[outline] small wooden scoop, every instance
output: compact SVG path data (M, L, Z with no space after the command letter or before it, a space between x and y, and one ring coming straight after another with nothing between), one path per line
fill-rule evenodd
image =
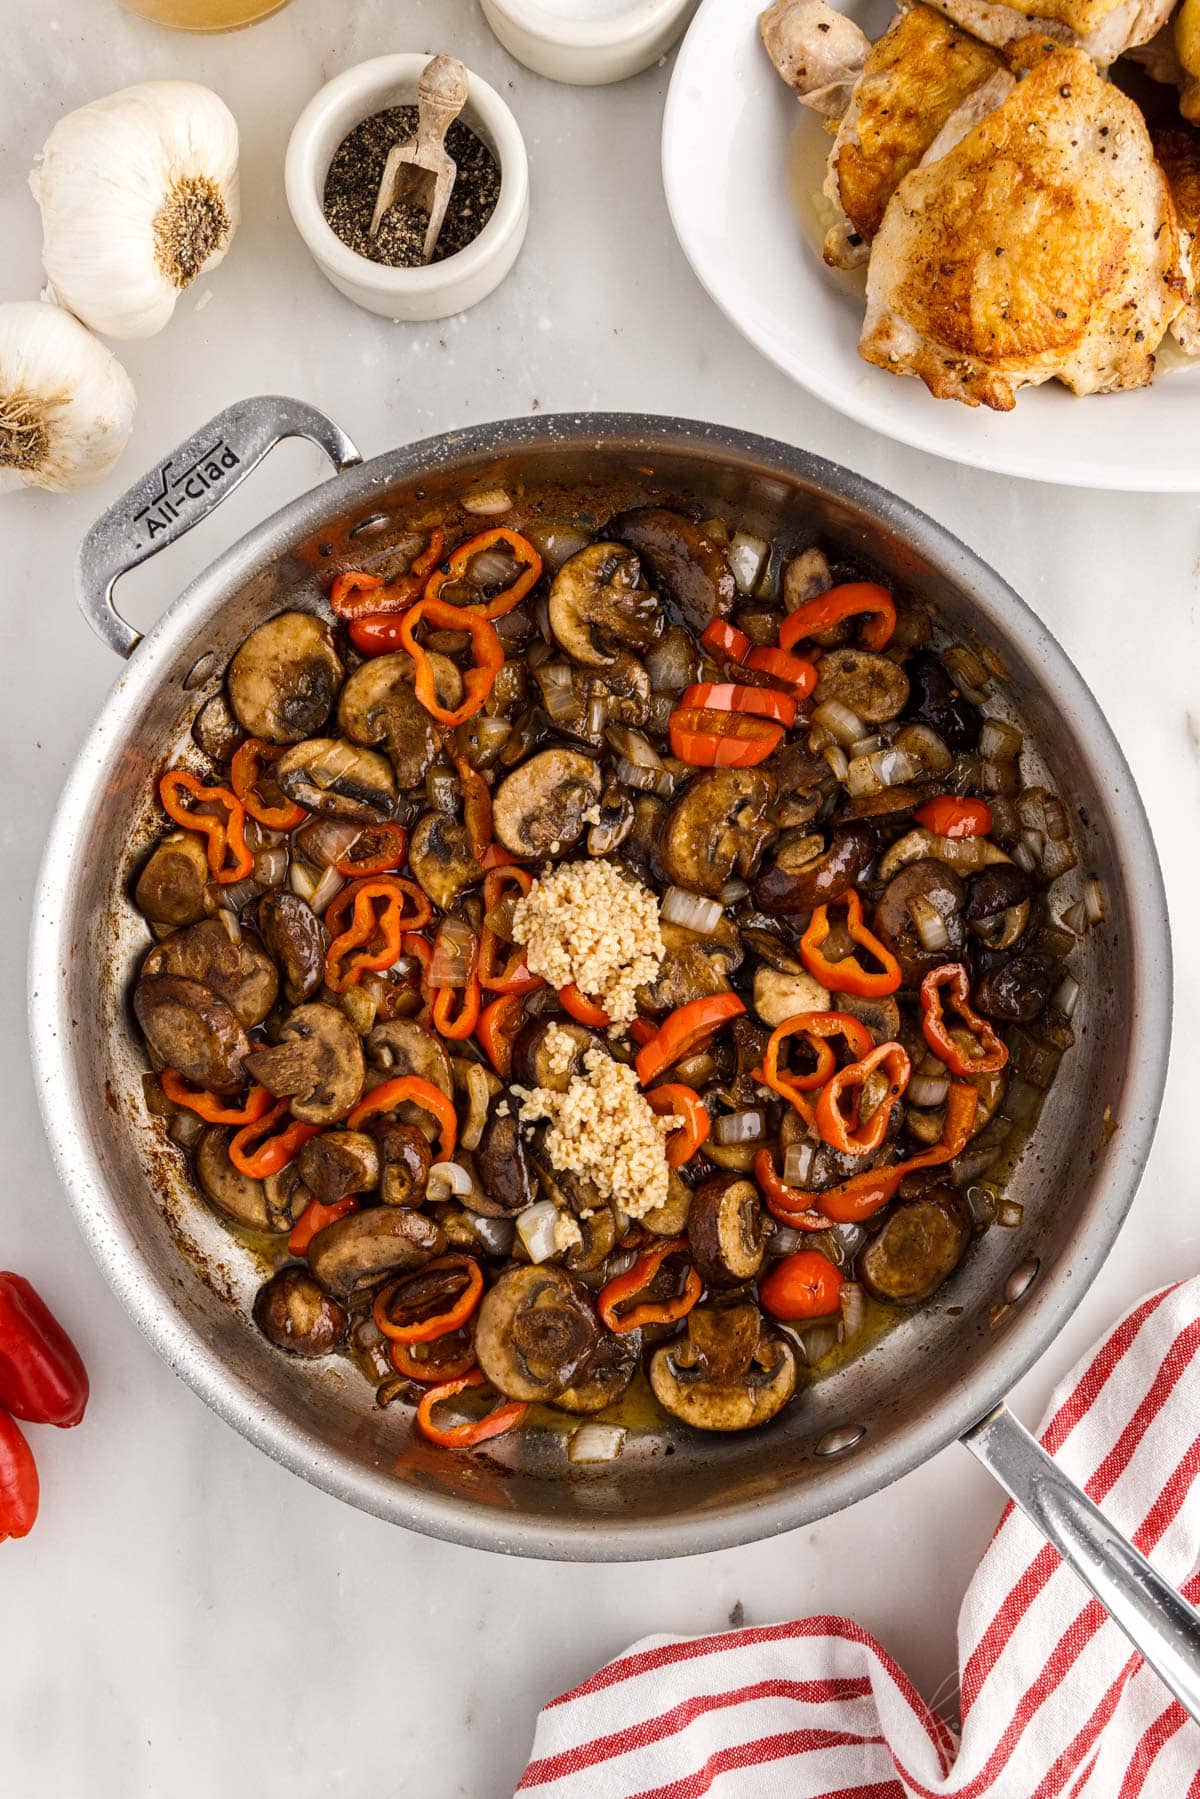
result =
M457 174L457 166L444 150L445 133L465 104L468 93L468 73L459 59L443 54L432 59L422 72L418 85L418 127L415 139L393 147L388 154L370 227L371 237L377 234L385 214L399 201L428 211L429 216L421 263L429 264L440 234Z

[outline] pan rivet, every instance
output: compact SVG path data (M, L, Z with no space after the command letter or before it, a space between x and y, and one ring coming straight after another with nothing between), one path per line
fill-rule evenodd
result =
M1009 1276L1004 1286L1004 1297L1010 1303L1014 1303L1023 1297L1039 1272L1040 1261L1034 1258L1020 1264Z
M352 540L365 535L374 534L386 528L391 522L390 515L386 513L377 513L361 520L348 531L348 538Z
M186 691L192 691L204 685L216 670L218 659L215 652L206 652L192 665L184 679L183 686Z
M814 1447L814 1454L824 1457L836 1456L850 1449L862 1439L866 1432L866 1426L858 1425L840 1427L827 1432L819 1438Z

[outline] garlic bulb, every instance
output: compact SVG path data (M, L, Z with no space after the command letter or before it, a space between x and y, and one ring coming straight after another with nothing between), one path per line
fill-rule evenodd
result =
M238 223L237 124L225 104L213 91L192 82L163 80L138 84L91 103L64 117L52 130L29 182L43 215L43 261L54 297L92 329L117 338L146 337L159 331L169 320L180 292L223 259Z
M130 436L135 408L134 389L121 363L78 320L57 306L43 301L0 303L0 491L24 484L57 491L82 487L108 473Z

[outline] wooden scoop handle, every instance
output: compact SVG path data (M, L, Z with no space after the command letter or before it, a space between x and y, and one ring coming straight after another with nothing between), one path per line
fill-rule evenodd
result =
M418 135L418 161L423 164L434 162L443 150L445 132L464 107L468 94L468 74L461 60L441 53L427 64L419 79L417 92L419 112Z

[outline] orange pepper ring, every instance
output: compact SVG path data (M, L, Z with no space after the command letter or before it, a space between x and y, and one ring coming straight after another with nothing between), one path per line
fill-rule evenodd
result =
M252 1085L244 1102L239 1106L224 1106L218 1096L194 1087L175 1069L168 1067L163 1070L159 1078L164 1093L173 1104L185 1107L209 1123L246 1125L258 1122L271 1108L274 1099L267 1089L256 1084Z
M187 770L173 770L164 774L159 781L160 801L169 817L183 828L201 833L206 838L206 854L211 874L218 884L230 884L246 877L253 871L254 859L245 842L245 806L228 787L206 785ZM229 815L225 821L197 813L185 806L179 796L180 792L189 793L197 802L223 805ZM225 855L230 848L236 860L231 867L225 867Z
M430 1342L459 1329L469 1320L479 1303L483 1292L483 1274L478 1262L464 1254L453 1254L440 1257L386 1284L375 1297L372 1310L375 1324L382 1334L391 1340L403 1343ZM391 1320L388 1303L397 1288L401 1288L413 1273L423 1274L447 1267L463 1267L467 1272L467 1285L448 1310L412 1325L398 1325Z
M423 598L437 599L443 586L453 579L465 579L467 566L476 555L500 542L513 551L523 570L513 583L480 607L457 609L477 611L489 621L503 616L513 609L533 587L541 574L543 565L541 555L528 539L509 527L495 527L477 534L456 547L441 569L434 569L425 586Z
M446 1161L452 1157L457 1139L457 1118L453 1104L439 1088L422 1076L404 1075L385 1081L368 1093L349 1114L346 1128L357 1131L363 1120L379 1112L393 1110L407 1100L419 1105L433 1117L439 1126L439 1160Z
M484 614L470 608L458 608L432 597L424 597L399 618L397 630L399 641L412 657L415 668L414 692L419 702L434 719L448 728L464 723L485 705L505 658L502 645L492 625ZM448 712L437 700L433 665L424 648L413 636L417 625L427 620L437 628L448 630L467 630L471 635L475 664L464 676L464 699L457 708Z
M652 1110L659 1115L671 1112L682 1121L683 1128L674 1130L666 1141L666 1159L669 1167L682 1167L710 1136L712 1127L711 1118L703 1102L694 1090L682 1083L666 1083L648 1091L645 1096Z
M912 1072L908 1054L898 1042L888 1042L873 1048L867 1055L836 1072L824 1088L816 1104L815 1121L822 1140L831 1147L851 1155L872 1153L882 1146L894 1103L905 1092ZM857 1118L852 1127L841 1109L842 1096L849 1090L860 1093L872 1073L883 1065L890 1081L888 1091L865 1121Z
M682 1291L673 1300L644 1302L619 1315L614 1307L644 1290L655 1277L664 1261L669 1255L688 1252L688 1241L684 1236L664 1240L641 1254L631 1268L606 1283L597 1296L596 1307L599 1316L608 1329L616 1334L623 1334L647 1324L676 1322L693 1309L703 1292L703 1281L694 1266L688 1264Z
M435 1424L432 1414L435 1406L465 1390L488 1384L482 1370L477 1367L464 1376L430 1389L422 1395L416 1414L417 1429L431 1442L441 1447L454 1448L468 1448L505 1432L520 1422L528 1408L527 1402L512 1402L500 1406L480 1420L443 1429Z
M897 990L902 982L901 968L892 953L864 924L861 898L856 889L851 888L839 898L815 908L800 941L800 953L808 971L818 980L835 991L846 991L861 997L883 997ZM829 936L829 906L846 905L848 934L856 944L865 949L882 965L879 972L864 969L856 954L831 964L825 959L821 947Z
M230 780L233 791L251 817L269 829L288 831L299 827L308 817L306 809L285 798L285 803L277 807L267 806L255 793L255 784L261 775L263 761L279 758L285 746L270 746L251 736L239 746L232 759L230 770Z
M1006 1066L1009 1058L1008 1049L990 1023L975 1012L970 1003L968 975L963 963L948 963L932 970L923 978L920 993L923 1035L930 1048L951 1072L963 1077L997 1072ZM962 1020L970 1034L983 1046L981 1055L967 1054L951 1037L945 1018L940 989L943 985L950 988L950 1005Z

